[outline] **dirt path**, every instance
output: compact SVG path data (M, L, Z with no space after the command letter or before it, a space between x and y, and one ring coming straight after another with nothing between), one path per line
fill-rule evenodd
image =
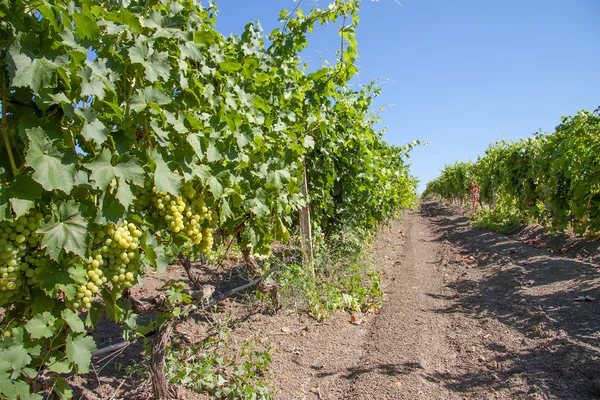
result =
M554 255L547 250L528 246L511 237L469 227L467 219L435 203L424 203L422 210L408 213L404 221L391 223L375 241L374 256L383 278L386 305L378 314L366 317L366 324L357 326L349 323L347 315L339 314L326 325L312 326L309 331L281 337L271 343L281 351L274 359L274 382L279 391L277 398L290 399L592 399L591 382L600 375L599 329L600 325L600 301L574 301L573 295L599 297L600 274L595 266L578 260ZM271 324L290 324L288 315L271 320ZM298 327L311 322L302 320L296 322Z

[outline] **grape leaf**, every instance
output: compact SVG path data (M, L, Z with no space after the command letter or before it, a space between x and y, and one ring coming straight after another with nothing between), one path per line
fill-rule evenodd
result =
M36 339L52 337L54 334L56 318L52 316L51 312L44 312L44 313L35 315L24 327L29 332L32 339Z
M92 122L86 123L83 126L81 132L82 136L88 141L94 140L96 143L101 144L106 141L107 137L108 130L100 120L94 119Z
M64 353L58 353L63 356L59 358L57 357L49 357L47 363L48 369L57 373L62 374L68 373L72 371L71 363L66 360L60 360L64 357Z
M164 105L170 103L171 99L166 93L157 89L150 87L145 87L144 89L138 90L132 98L130 102L130 106L131 110L135 112L139 112L143 110L151 103L159 105Z
M68 194L72 190L75 178L75 169L74 165L66 160L66 155L55 148L42 128L34 128L26 131L29 142L29 150L26 157L27 165L35 169L32 178L43 186L47 191L60 190Z
M67 382L65 378L59 377L55 379L54 387L54 391L59 394L60 398L64 400L68 400L72 399L73 395L73 390L69 384Z
M19 43L15 42L10 48L8 52L8 69L12 79L11 86L20 87L28 87L32 89L35 94L38 94L42 88L52 87L56 86L55 73L59 65L45 58L37 58L33 59L23 52Z
M73 18L76 32L81 38L88 39L97 39L100 35L100 31L97 22L88 16L81 13L74 13Z
M287 182L291 179L290 172L284 168L279 170L272 171L267 174L266 183L272 185L276 188L280 190L283 188L283 184Z
M144 253L146 257L150 263L156 270L160 274L164 273L167 267L172 260L172 259L165 254L165 250L163 246L159 245L155 237L151 234L146 231L141 241L141 246Z
M168 165L163 159L162 155L157 150L152 150L148 152L148 157L155 163L154 180L157 192L163 192L171 194L178 195L180 191L182 177L171 170Z
M16 214L17 218L27 213L35 204L35 200L41 198L42 191L40 185L27 175L17 175L6 190L13 210Z
M221 196L223 192L223 186L215 176L210 176L206 181L206 183L209 187L215 198L215 199L219 199Z
M97 350L97 348L93 338L89 336L69 334L66 341L66 352L67 360L75 364L79 373L85 373L89 372L89 367L91 360L93 351Z
M261 217L266 215L269 213L269 209L262 200L258 198L253 198L255 199L249 199L245 201L244 202L244 208L253 212L257 217Z
M102 195L100 201L100 208L98 209L98 213L96 217L96 222L103 225L111 222L118 223L124 215L126 211L125 207L117 199L111 192L105 191Z
M113 166L112 161L112 154L109 149L105 149L92 161L83 166L91 171L90 179L96 183L99 189L106 190L111 182L118 177L118 185L116 197L121 203L126 208L130 206L133 200L133 195L130 188L126 182L132 183L138 186L143 186L144 182L144 171L135 158L132 158L125 162L119 162Z
M68 324L72 331L77 333L81 333L85 332L85 327L83 322L79 316L76 313L69 309L64 309L61 315L64 321Z
M24 348L23 344L14 341L7 346L7 347L0 350L0 371L8 371L12 370L17 372L21 370L28 365L31 359L28 349Z
M195 133L189 133L186 137L187 142L188 142L200 160L204 160L204 153L202 143L199 135Z
M135 158L132 158L125 162L118 162L113 166L111 162L112 158L112 152L108 149L104 149L97 157L94 161L83 165L91 171L90 179L97 183L100 189L105 190L114 178L119 178L120 182L126 181L142 187L144 183L144 171Z
M168 81L170 74L170 65L168 61L168 55L161 52L155 51L150 57L147 63L142 64L145 66L146 79L151 82L156 81L160 76L164 81Z
M63 251L71 252L83 258L85 257L87 246L87 240L88 221L84 219L78 206L72 202L61 203L56 210L53 210L51 219L41 224L37 232L44 235L41 243L41 247L46 249L48 255L54 260L58 261Z
M105 83L101 79L94 75L93 70L88 66L79 70L77 74L78 77L81 78L81 94L83 97L92 96L102 101L105 97Z
M230 208L228 201L224 198L221 203L220 212L220 220L221 225L225 224L225 223L233 214Z

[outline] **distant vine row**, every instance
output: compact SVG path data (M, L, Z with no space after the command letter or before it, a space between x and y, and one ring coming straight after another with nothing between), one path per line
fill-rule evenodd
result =
M561 123L552 134L537 133L535 137L512 142L500 142L490 146L483 157L479 157L476 163L458 163L446 166L439 177L428 183L424 196L436 195L451 201L466 201L469 193L469 183L476 183L480 190L480 200L488 206L478 212L474 217L488 226L506 228L521 223L539 223L558 231L572 230L578 234L598 238L600 234L600 141L600 108L593 112L583 111L572 117L563 117Z

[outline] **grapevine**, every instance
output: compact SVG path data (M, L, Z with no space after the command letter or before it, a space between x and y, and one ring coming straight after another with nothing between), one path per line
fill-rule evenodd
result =
M20 353L25 363L3 366L0 373L12 378L0 384L0 398L42 399L37 390L69 391L64 374L88 371L95 344L86 331L93 328L103 310L118 323L133 317L122 303L122 292L139 282L146 270L162 271L181 254L199 257L214 248L217 229L221 238L236 236L244 254L267 254L276 240L285 241L296 227L298 211L310 201L315 214L314 228L329 231L352 229L367 234L399 209L414 204L416 183L404 161L412 146L398 147L386 144L374 126L379 119L368 110L379 91L371 84L357 91L347 88L347 83L356 73L357 48L354 33L358 23L358 0L335 0L328 8L281 14L282 28L265 35L256 24L249 24L241 36L224 36L216 30L216 5L183 0L117 2L102 0L58 0L36 3L17 0L0 3L0 93L2 116L0 123L0 286L0 304L6 311L0 327L8 334L0 344L0 352ZM299 55L308 46L307 35L317 27L341 20L349 22L339 29L344 42L337 61L309 74ZM311 195L309 200L298 190L306 167Z

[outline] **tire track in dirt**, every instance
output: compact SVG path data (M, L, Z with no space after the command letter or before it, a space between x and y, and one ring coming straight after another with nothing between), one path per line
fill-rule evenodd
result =
M447 399L458 398L455 394L440 385L433 376L439 373L447 373L456 361L456 355L447 341L445 331L451 324L452 316L433 312L448 305L448 301L442 297L445 293L443 260L447 251L436 241L429 226L417 212L410 212L403 223L395 224L394 229L405 231L406 241L401 250L388 255L383 248L376 249L376 256L393 258L393 262L384 268L389 282L385 288L385 306L370 325L370 330L363 345L360 363L353 368L348 390L352 398L363 399L421 398L434 399Z

